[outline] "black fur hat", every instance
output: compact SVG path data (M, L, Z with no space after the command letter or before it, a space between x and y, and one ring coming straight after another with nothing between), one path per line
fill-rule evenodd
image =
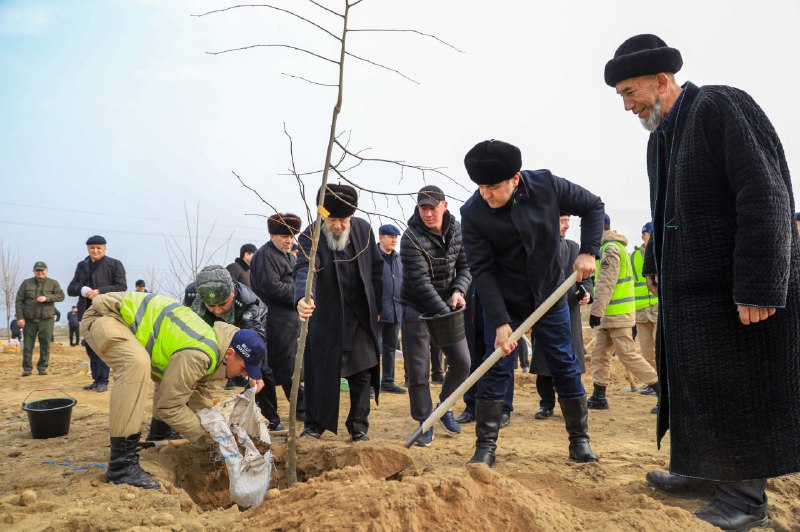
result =
M301 231L301 220L297 215L290 213L278 213L268 217L268 231L270 235L294 236Z
M683 64L680 52L676 49L667 46L665 42L656 35L648 34L641 34L632 37L623 42L616 51L613 58L606 64L604 73L605 83L614 88L619 81L639 76L657 74L661 72L674 73L678 72Z
M335 218L347 218L355 213L358 202L358 196L356 190L352 186L339 184L328 184L325 193L323 205L328 212L330 217Z
M515 146L505 142L493 139L478 143L465 156L464 163L470 179L478 185L493 185L511 178L521 170L521 150Z

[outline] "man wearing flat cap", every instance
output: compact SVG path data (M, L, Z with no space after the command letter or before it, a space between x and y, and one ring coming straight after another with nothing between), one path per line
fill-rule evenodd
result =
M240 329L222 321L210 326L188 308L165 296L138 292L116 292L97 296L84 314L81 326L81 334L92 348L114 370L115 380L110 399L110 459L105 478L106 482L150 489L160 489L160 482L140 467L137 449L141 436L140 430L150 381L154 381L153 404L153 417L176 429L185 438L193 442L203 443L211 439L195 414L198 410L213 407L213 383L226 377L247 376L252 386L259 387L261 380L260 363L266 354L263 339L256 331Z
M295 306L293 272L297 260L291 249L301 228L301 220L297 215L290 213L280 213L270 216L267 222L270 240L258 249L251 262L251 285L253 290L268 307L270 313L267 322L266 334L268 354L268 363L276 385L281 386L287 399L290 397L292 378L294 370L300 324ZM303 420L305 416L304 389L301 385L298 392L297 407L297 419ZM275 410L277 413L277 396L275 402Z
M349 185L330 184L321 190L324 214L316 257L314 281L311 288L311 303L305 302L306 282L308 278L313 225L308 227L299 235L298 242L301 249L294 271L295 287L294 298L300 319L309 321L304 358L304 371L306 387L306 418L303 435L319 438L326 429L337 434L340 388L340 377L347 379L350 390L350 407L346 427L353 442L366 441L369 426L370 400L370 386L375 391L376 403L379 396L379 354L378 318L381 313L383 262L380 258L373 233L367 221L354 216L358 202L357 191Z
M40 375L46 375L48 372L50 345L52 338L54 324L55 302L60 302L64 300L64 294L58 282L47 277L48 267L43 261L37 261L33 268L34 277L26 279L22 282L17 292L15 306L17 324L23 331L24 336L22 365L23 369L22 373L23 377L31 375L33 367L32 363L33 349L36 338L39 338L39 359L37 363L37 370Z
M465 156L465 165L470 178L480 189L461 207L464 248L484 314L485 359L497 348L502 347L506 354L479 380L476 398L476 451L470 462L494 463L506 388L511 381L514 359L508 355L515 349L517 343L508 341L511 334L564 281L564 270L560 262L560 214L565 211L581 218L581 239L579 252L572 266L578 273L578 282L593 274L603 231L604 205L600 198L581 187L546 170L522 170L521 151L515 146L499 140L487 140L474 146ZM570 313L564 296L533 327L533 338L550 371L569 435L569 455L572 460L586 462L598 460L589 446L587 405L579 363L572 349ZM581 292L577 284L573 291Z
M403 278L403 264L396 249L401 232L399 228L392 224L384 224L379 227L379 254L383 260L383 295L382 310L379 322L379 333L382 365L381 390L388 393L405 394L407 390L395 383L395 355L398 344L400 328L403 321L404 306L401 302L401 293Z
M185 290L183 305L189 307L211 327L219 320L245 330L253 330L264 340L266 339L267 307L252 290L242 283L233 280L228 270L220 265L210 265L205 267L197 274L195 282L189 284ZM264 356L262 363L263 386L256 395L256 400L262 408L263 415L269 420L269 430L282 430L275 400L265 402L264 397L275 397L275 384ZM154 418L151 430L153 437L148 440L164 439L168 434L169 429L165 427ZM241 377L228 381L228 388L247 385L247 380Z
M439 187L429 185L420 189L417 196L417 207L401 240L401 256L404 270L401 300L407 306L401 336L408 377L411 417L421 424L429 417L433 409L430 391L429 370L431 363L431 334L421 318L445 315L466 305L465 295L472 280L465 257L460 224L448 210L445 195ZM466 339L462 338L459 342L440 347L447 361L447 369L439 396L440 402L450 396L464 381L469 374L470 356ZM440 419L440 425L447 434L459 434L462 430L449 410ZM431 426L415 443L421 446L430 446L435 433Z
M78 297L78 320L82 319L83 314L92 303L93 299L99 295L111 292L122 292L127 290L127 284L125 268L121 262L106 255L106 249L107 241L103 236L95 235L86 240L88 256L77 265L74 277L68 286L68 296ZM99 392L104 392L108 389L109 368L101 358L95 353L90 345L83 341L90 361L90 369L93 380L89 385L83 387L84 390L95 390Z
M653 228L652 243L646 249L643 273L659 295L658 360L662 388L657 427L658 442L670 430L670 473L649 472L646 479L655 489L671 495L712 499L696 516L725 530L743 530L768 524L766 479L800 471L800 241L793 227L794 202L790 176L781 141L764 112L748 94L734 87L678 84L674 77L683 64L680 52L653 34L637 35L623 42L605 67L605 80L622 98L625 110L633 112L650 133L647 158Z

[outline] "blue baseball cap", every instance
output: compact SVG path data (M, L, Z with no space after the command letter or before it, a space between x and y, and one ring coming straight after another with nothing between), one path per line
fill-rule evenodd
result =
M608 214L604 214L604 224L610 226L611 224L611 220L609 215Z
M379 235L397 235L397 236L401 235L401 231L395 225L389 224L385 224L380 226L379 231Z
M239 357L245 361L245 369L249 378L259 380L263 378L260 365L266 355L266 350L265 343L259 334L252 330L246 329L240 329L233 337L231 341L230 347L234 349Z
M653 225L652 222L646 222L642 228L642 233L648 233L652 234L653 229Z
M800 212L796 212L798 213L795 213L795 219L796 221L800 221Z

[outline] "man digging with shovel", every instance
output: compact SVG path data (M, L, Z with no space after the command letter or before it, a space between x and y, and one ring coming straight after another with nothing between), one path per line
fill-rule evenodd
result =
M603 230L604 205L600 198L582 188L545 170L521 171L521 152L517 147L501 141L489 140L475 145L465 156L465 165L470 178L480 187L461 209L464 247L477 292L483 306L484 331L486 346L485 359L491 356L495 349L502 348L506 355L493 365L478 382L476 398L476 452L469 462L493 465L507 385L511 385L514 357L507 356L515 349L517 343L509 340L513 332L565 279L559 259L559 218L562 211L582 217L580 250L573 266L579 282L593 273ZM579 364L572 350L570 315L564 296L533 326L535 343L540 346L553 380L569 436L569 457L577 462L592 462L597 460L589 445L587 404Z
M260 364L265 355L264 340L253 330L242 330L221 321L210 327L190 309L167 297L142 292L120 293L97 295L81 320L81 333L89 345L114 372L114 383L111 389L110 410L111 455L105 481L150 489L160 489L160 483L140 467L138 453L141 424L151 373L154 381L154 417L163 421L193 443L210 437L194 412L213 406L210 394L212 381L246 375L258 392L263 386Z

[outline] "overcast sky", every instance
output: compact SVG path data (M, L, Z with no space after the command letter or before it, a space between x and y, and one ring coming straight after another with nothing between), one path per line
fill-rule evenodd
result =
M305 212L294 177L284 175L291 165L284 122L293 139L298 172L318 171L323 164L335 89L310 84L281 73L324 83L336 82L336 66L306 54L282 48L259 48L216 56L205 53L256 44L290 44L335 59L338 41L284 13L262 8L243 8L203 17L190 16L234 4L216 1L156 0L0 0L0 237L19 256L24 279L35 261L44 260L65 291L91 234L106 236L109 255L124 261L130 287L152 269L167 277L166 235L186 236L183 209L200 206L201 236L217 224L209 245L222 248L216 262L229 264L245 241L261 246L268 238L262 217L272 211L236 182L234 171L281 211ZM349 57L346 63L344 101L338 127L354 150L370 148L364 155L442 168L455 182L429 173L425 179L451 194L450 210L457 215L461 203L474 189L463 168L463 154L478 141L497 137L522 148L524 169L546 168L601 195L615 227L638 245L641 225L649 219L645 155L647 134L603 80L603 67L623 40L637 33L655 33L682 52L684 63L678 82L733 85L749 92L768 114L783 141L791 171L800 172L800 123L794 101L800 92L797 62L800 4L796 1L557 2L450 0L364 1L351 11L351 28L415 29L436 35L464 52L457 52L433 40L408 33L350 33L349 51L400 71L419 84ZM415 191L424 184L421 173L383 164L363 164L351 176L366 188L398 193ZM339 33L339 19L302 0L278 0L273 4L296 11ZM388 201L362 194L361 207L393 217L407 219L414 200ZM305 180L313 193L321 182L315 173ZM330 8L341 9L342 1L322 0ZM578 219L574 219L570 236L578 239ZM76 299L68 298L60 307L64 311ZM372 217L375 229L384 220Z

